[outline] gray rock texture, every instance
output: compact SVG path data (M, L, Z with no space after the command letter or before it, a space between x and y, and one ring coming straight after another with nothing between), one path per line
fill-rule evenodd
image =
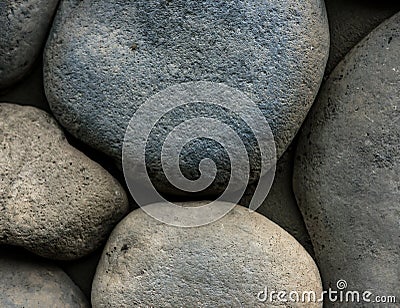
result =
M329 74L351 49L373 30L376 27L385 20L400 11L400 2L396 0L384 0L380 1L372 0L325 0L330 28L331 41L329 58L326 69L326 74Z
M134 112L151 96L170 86L191 81L208 81L226 84L243 92L256 102L270 124L275 137L279 156L285 151L304 119L316 95L323 75L329 48L329 34L325 8L322 1L312 0L297 2L239 0L229 1L202 1L192 0L115 2L103 1L71 1L62 1L45 50L44 74L46 95L55 116L71 133L85 142L113 157L120 164L122 142L127 125ZM243 141L251 143L248 127L233 115L206 102L201 102L168 112L156 127L147 147L149 173L160 190L169 193L176 193L171 186L161 184L167 181L163 175L159 157L163 139L177 125L185 120L202 116L223 120L234 128ZM193 180L198 176L197 166L202 158L211 158L217 163L219 170L229 170L228 157L221 147L207 139L199 139L181 151L181 168L184 175ZM214 195L228 180L223 172L208 192ZM254 145L246 144L253 164L257 164ZM150 119L142 118L144 124Z
M290 146L277 163L274 181L268 194L265 200L257 210L257 212L270 219L281 227L294 237L308 251L310 255L314 256L311 240L307 230L301 213L298 207L293 191L292 183L293 165L295 154L295 147ZM253 195L254 188L252 186L240 202L241 205L248 206Z
M62 270L53 265L46 264L41 261L34 261L18 256L2 252L0 255L0 306L3 308L15 308L19 307L40 308L60 307L73 308L89 308L90 306L80 290Z
M220 220L212 224L194 228L178 228L161 223L149 216L141 209L131 212L113 231L107 243L97 269L92 288L92 307L264 307L269 304L280 304L275 301L271 303L258 301L257 294L267 287L271 290L310 290L319 293L322 289L318 270L313 260L296 240L281 228L261 215L237 205L233 210ZM322 307L320 303L293 303L293 307ZM201 204L192 202L193 207Z
M0 6L0 89L7 87L22 78L30 69L42 50L49 29L52 21L54 12L57 6L58 0L1 0Z
M72 259L84 256L98 247L106 238L113 227L128 210L128 202L124 191L117 181L101 167L83 154L68 144L62 131L52 117L45 112L32 107L0 103L0 207L2 213L0 217L0 242L23 247L44 257L59 259Z
M400 298L400 234L399 230L400 212L400 79L400 12L371 33L368 37L355 47L336 68L322 89L301 134L295 163L294 178L295 193L313 243L325 287L334 286L339 279L345 279L350 290L370 290L376 295L394 295Z

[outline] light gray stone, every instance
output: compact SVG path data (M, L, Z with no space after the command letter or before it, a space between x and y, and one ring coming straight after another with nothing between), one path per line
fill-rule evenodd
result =
M400 65L400 12L389 20L381 25L351 51L333 72L322 89L301 134L295 163L294 180L295 193L312 240L325 288L334 287L339 279L347 280L349 290L372 291L374 295L393 295L400 299L400 235L399 231L400 211ZM329 306L341 306L345 303L329 303Z
M45 257L59 259L72 259L82 257L97 248L106 238L113 227L128 210L128 201L123 189L115 179L96 163L68 144L62 131L52 117L45 112L32 107L0 103L0 206L2 213L0 217L0 242L20 246Z
M2 252L0 255L0 306L3 308L15 308L19 307L40 308L60 307L71 308L89 308L90 306L86 299L80 290L63 271L56 266L44 263L42 261L29 259L15 255Z
M301 292L307 290L314 291L319 295L322 289L318 270L313 260L299 243L290 235L274 223L257 213L237 205L232 211L216 222L205 226L193 228L178 228L161 223L149 216L141 209L131 212L113 231L106 245L95 275L92 291L92 307L217 307L264 307L271 303L259 301L257 295L267 287L271 290L295 290ZM291 303L292 307L322 307L320 303ZM197 206L203 203L185 203L185 206ZM273 305L282 304L274 300ZM160 202L159 207L166 206Z
M0 6L0 89L7 87L22 78L31 68L33 64L41 52L49 29L52 21L54 12L57 6L58 0L1 0Z
M274 134L279 156L283 153L301 125L317 93L326 63L329 46L328 24L323 0L309 0L297 2L239 0L231 1L203 1L191 0L115 2L103 1L71 1L62 1L45 50L44 74L46 95L53 113L63 126L78 138L113 157L120 164L122 143L126 127L133 114L149 97L170 86L191 81L207 81L224 83L243 92L256 102L268 121ZM178 193L167 182L160 163L160 150L165 136L182 121L198 116L211 117L226 121L247 144L250 160L257 170L257 155L246 125L223 110L203 102L174 110L166 115L156 127L147 147L148 165L150 175L159 190L168 193ZM229 165L228 157L221 147L207 139L198 139L182 150L180 163L183 175L193 180L199 176L198 165L202 158L212 158L221 171L210 189L203 194L214 195L220 192L227 182ZM147 123L150 118L144 117L140 122Z

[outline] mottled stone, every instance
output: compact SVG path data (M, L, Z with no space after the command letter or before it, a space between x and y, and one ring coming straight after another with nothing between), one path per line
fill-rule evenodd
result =
M318 270L313 260L299 243L290 235L274 223L257 213L237 205L232 211L216 222L205 226L193 228L179 228L163 224L150 217L141 209L131 212L113 231L107 243L97 269L92 288L92 303L94 307L191 307L264 307L269 303L259 301L257 295L267 287L271 290L296 290L300 292L307 290L314 291L319 295L322 289ZM320 303L291 303L293 307L322 307ZM196 206L202 203L185 203L186 206ZM159 207L166 206L160 202Z
M0 4L0 89L7 87L22 78L30 69L42 50L49 29L52 21L54 12L57 6L58 0L3 0Z
M3 250L0 256L0 306L3 308L14 308L19 307L40 308L47 307L86 308L91 307L81 291L61 269L53 265L47 264L42 261L29 259L16 255L5 253Z
M24 247L42 256L58 259L72 259L84 256L98 247L106 238L113 227L128 210L128 202L124 191L117 181L100 166L68 144L62 131L52 117L45 112L32 107L0 103L0 207L2 211L0 218L0 242Z
M335 286L339 278L347 281L349 290L372 291L374 295L394 295L400 298L400 241L399 232L400 210L400 59L400 12L386 22L381 25L352 50L333 72L323 87L301 134L295 163L294 180L295 193L311 237L325 287ZM332 303L328 306L336 306Z
M120 164L122 143L126 127L133 114L149 97L170 86L191 81L208 81L225 84L241 91L256 102L270 124L276 140L278 156L283 153L303 121L317 93L323 74L328 53L329 39L328 26L324 4L319 0L310 0L299 2L237 0L233 1L202 1L192 0L115 2L82 0L84 1L62 1L46 48L44 73L46 94L54 115L67 130L85 142L111 156ZM234 128L243 141L251 142L248 126L224 110L217 108L209 102L201 102L171 111L157 125L147 147L148 167L151 177L161 192L178 193L166 181L159 158L163 138L176 126L185 120L195 117L213 117L224 121ZM215 161L219 170L229 170L229 158L220 145L204 138L193 142L182 150L180 163L183 175L193 180L199 176L198 165L202 158L210 158ZM221 171L207 193L215 196L227 183L229 175ZM257 164L255 147L251 143L247 146L252 163ZM141 123L148 123L153 111L149 109L148 116L141 119Z

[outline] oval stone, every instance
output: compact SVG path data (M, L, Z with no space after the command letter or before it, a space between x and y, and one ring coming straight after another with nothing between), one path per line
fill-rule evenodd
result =
M62 125L76 137L111 156L120 164L122 144L125 131L133 114L149 97L171 86L191 81L206 81L225 84L243 92L255 102L266 118L274 133L278 156L284 152L302 123L314 99L320 84L328 55L329 43L328 25L323 0L308 0L300 2L264 1L202 1L192 0L115 2L114 1L63 1L59 10L45 50L45 60L44 73L46 94L53 112ZM164 115L155 128L155 132L148 142L146 150L149 174L162 193L178 194L172 187L163 184L167 181L159 161L160 150L166 135L183 121L198 117L216 118L234 127L243 141L250 139L247 127L226 111L218 109L209 102L200 102L183 109L176 108ZM192 181L199 176L198 168L202 158L209 158L215 161L219 170L229 170L229 158L220 145L203 138L192 143L182 149L180 161L182 173ZM211 195L219 194L230 178L222 171L206 194ZM254 146L250 145L249 156L255 164ZM140 120L147 124L153 111L148 110L149 116Z
M232 211L216 222L205 226L193 228L179 228L161 223L147 215L142 209L133 211L114 229L107 243L97 269L92 288L92 304L96 307L116 307L127 306L150 307L189 307L194 305L198 307L264 307L269 304L274 305L282 304L275 296L269 303L269 291L297 291L300 295L304 291L313 291L320 296L322 289L318 270L313 260L304 249L291 235L263 216L237 205ZM320 302L309 302L306 307L322 307ZM291 303L294 307L305 307L303 302ZM185 206L197 206L204 203L185 203ZM160 208L166 204L158 203Z
M373 292L374 296L396 296L400 299L400 241L399 232L400 210L400 59L400 12L379 26L354 48L336 68L323 87L301 134L295 165L294 180L295 192L313 243L325 288L336 287L337 280L347 280L348 290Z
M75 259L85 255L99 247L113 227L128 210L127 197L122 187L105 169L68 144L62 131L54 119L45 112L33 107L0 103L0 172L1 176L0 189L0 243L21 246L41 256L58 259Z

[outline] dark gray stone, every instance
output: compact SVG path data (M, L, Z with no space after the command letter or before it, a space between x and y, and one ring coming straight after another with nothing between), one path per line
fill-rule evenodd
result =
M268 194L265 200L257 210L257 212L263 215L280 226L295 238L307 250L310 255L314 257L313 247L301 213L299 209L293 192L292 181L294 156L296 147L290 146L277 163L274 181ZM250 203L255 188L253 186L246 194L239 204L247 207Z
M2 211L0 218L0 243L20 246L42 256L57 259L75 259L90 253L100 246L114 226L128 211L128 202L125 192L118 182L105 170L69 144L59 126L48 113L32 107L0 103L0 207Z
M309 0L300 2L264 1L202 1L192 0L115 2L82 0L62 2L46 47L44 73L46 94L53 112L62 125L78 138L113 157L120 164L122 143L126 127L135 110L149 97L170 86L185 82L202 80L223 83L242 91L256 102L268 121L275 136L279 156L285 151L304 119L313 101L320 84L328 55L329 37L325 8L321 0ZM224 111L209 105L200 103L167 114L155 131L147 149L150 175L161 191L169 193L177 193L172 187L165 185L166 179L162 173L159 155L163 137L182 121L199 115L224 119L235 128L242 140L248 140L247 127L234 119ZM216 144L204 139L197 141L182 150L181 157L182 174L194 180L198 175L197 166L202 158L209 157L216 162L220 170L229 170L227 154ZM227 182L227 175L222 171L213 186L207 192L214 196ZM254 147L248 145L252 163L257 164ZM146 123L148 119L143 117L142 122Z
M335 285L339 279L347 280L349 290L370 290L376 295L394 295L400 299L400 239L399 235L400 207L400 59L400 12L380 26L352 50L333 72L322 89L301 134L295 163L294 180L295 193L312 240L325 288ZM340 305L331 303L327 306Z
M179 228L161 223L149 216L141 209L131 212L113 231L106 245L93 282L92 295L93 307L265 307L276 303L260 302L256 295L267 287L278 290L314 291L319 295L322 289L318 270L313 260L299 243L290 235L277 225L261 215L237 205L233 210L221 219L209 225L193 228ZM307 307L322 307L322 303L307 303ZM305 307L303 303L291 303L292 307ZM185 203L185 206L197 206L202 203Z
M45 42L46 36L52 21L54 12L57 6L58 0L1 0L0 6L0 89L7 87L20 79L28 72L39 55Z
M29 259L2 251L0 255L0 306L3 308L15 308L20 307L39 308L46 307L89 308L90 306L82 292L61 269L53 265L47 264L42 261Z
M325 73L328 75L350 50L366 36L376 27L384 21L400 11L400 2L397 0L382 0L378 1L374 0L325 0L329 23L331 40L329 57Z

